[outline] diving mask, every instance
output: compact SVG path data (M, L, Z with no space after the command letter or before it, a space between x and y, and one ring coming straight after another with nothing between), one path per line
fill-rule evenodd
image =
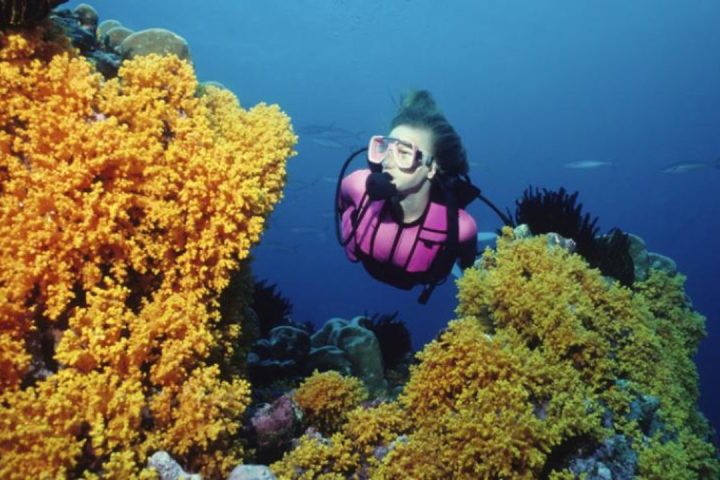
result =
M431 155L425 154L413 143L396 138L387 136L376 135L371 137L368 148L368 161L374 164L380 165L387 157L391 152L397 165L401 170L412 171L424 160L425 165L430 165L433 159Z

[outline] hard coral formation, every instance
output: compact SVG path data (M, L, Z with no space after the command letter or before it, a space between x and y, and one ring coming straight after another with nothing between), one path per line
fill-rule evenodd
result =
M190 61L190 55L189 46L186 40L180 36L168 30L160 28L152 28L132 33L124 38L118 47L119 54L124 59L129 59L154 53L162 55L167 55L172 54L177 56L182 59Z
M383 361L379 343L375 335L369 328L369 321L366 317L358 316L349 321L341 318L334 318L327 321L311 338L311 348L309 357L306 364L307 368L323 370L330 369L341 371L345 370L346 361L350 363L350 373L362 381L373 397L384 395L387 389L387 383L384 376Z
M417 355L421 363L411 367L411 377L398 401L384 406L386 418L397 418L399 422L377 423L378 407L359 407L347 414L347 420L331 440L305 434L297 447L271 468L282 478L340 478L344 476L384 479L486 478L551 479L591 478L694 479L718 478L720 467L707 422L697 408L697 374L691 358L704 331L704 319L692 309L682 289L683 277L651 269L647 279L628 288L607 280L580 257L540 236L517 240L506 227L495 251L487 249L481 260L459 280L458 319ZM369 426L364 438L359 422ZM318 460L313 471L310 460Z
M197 84L191 65L175 57L144 56L124 63L117 78L106 82L81 56L50 40L42 27L22 32L6 32L0 38L0 209L0 357L0 471L5 478L87 477L128 478L150 474L141 468L150 452L166 449L190 471L200 470L211 476L226 473L241 459L242 451L233 440L249 398L249 384L223 365L241 333L241 325L222 318L218 298L262 232L266 216L281 197L285 176L285 160L293 154L294 137L287 117L275 106L260 105L245 112L230 92L209 87L201 98L195 95ZM249 290L241 303L249 304Z

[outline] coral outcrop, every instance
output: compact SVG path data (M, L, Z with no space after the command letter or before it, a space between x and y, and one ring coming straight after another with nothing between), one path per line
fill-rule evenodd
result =
M231 92L208 86L199 97L193 67L174 56L143 56L123 63L116 79L106 80L83 58L41 27L1 33L0 40L0 299L0 473L5 478L132 478L152 475L142 468L151 452L166 450L188 471L214 476L228 473L242 458L242 448L233 440L248 402L250 385L226 364L242 331L242 316L230 321L221 314L219 297L262 233L266 217L281 197L287 161L296 141L287 116L277 107L262 104L245 111ZM249 305L251 291L238 303Z
M628 288L588 267L586 260L541 236L517 239L507 227L494 250L487 249L481 259L459 279L457 319L418 354L419 364L411 367L411 376L397 402L359 407L347 414L347 420L329 439L312 432L301 437L296 448L271 467L280 478L473 479L573 479L577 478L702 479L719 477L720 465L716 449L710 441L710 427L697 408L697 374L691 358L704 331L704 318L694 311L683 291L683 276L650 267L647 277Z
M306 422L326 434L332 434L339 430L345 422L348 413L362 402L367 399L368 393L362 382L354 377L346 377L334 371L316 372L305 380L294 393L293 397L302 411Z

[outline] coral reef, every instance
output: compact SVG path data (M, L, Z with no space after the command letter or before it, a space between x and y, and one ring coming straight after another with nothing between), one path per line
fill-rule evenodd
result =
M248 436L251 441L251 448L255 449L254 460L266 464L275 461L279 458L278 453L286 451L291 441L300 431L303 413L299 405L295 402L290 394L283 394L271 404L264 404L255 411L250 421L251 430Z
M0 211L0 355L0 471L5 478L148 477L152 472L141 469L150 453L165 449L188 471L214 476L228 473L242 458L242 447L235 440L249 397L249 384L226 365L242 332L243 310L233 319L223 318L218 299L262 233L266 217L283 193L286 159L292 155L296 140L287 117L275 106L261 104L245 112L229 91L208 87L203 96L196 96L197 84L191 65L175 57L143 56L123 63L117 78L107 81L83 58L41 27L4 33L0 38ZM250 289L236 303L249 306Z
M123 38L117 48L122 59L129 59L154 53L156 54L165 55L173 54L184 60L191 61L189 46L186 40L178 35L168 30L160 28L150 28L144 30L132 33ZM109 36L113 31L109 31L106 35L106 40L110 40ZM108 45L113 45L112 41L108 41Z
M253 398L261 402L271 402L281 394L294 388L305 378L317 370L321 372L332 370L344 375L357 377L364 383L372 397L384 396L387 392L388 384L385 374L393 377L404 378L403 369L407 368L407 362L397 365L397 370L385 371L379 342L374 333L370 330L371 320L365 317L359 316L348 321L341 318L331 318L314 334L307 326L293 322L288 316L281 320L283 324L271 329L267 338L261 338L253 344L247 363L250 378L255 388Z
M171 54L192 63L188 42L178 34L162 28L149 28L135 32L124 26L118 20L106 20L98 25L98 13L88 4L80 4L72 10L66 9L55 10L49 16L53 25L57 27L96 69L106 78L114 78L122 61L144 55L155 54L166 56Z
M317 372L305 379L292 396L302 411L306 422L315 427L322 433L327 434L335 433L345 422L349 411L356 407L367 398L367 391L361 381L353 377L346 377L334 371Z
M562 186L557 192L546 189L539 190L528 187L520 200L516 201L515 225L527 225L534 235L545 234L553 232L567 239L572 239L575 243L577 252L585 258L591 266L598 268L606 275L617 279L626 287L634 282L634 271L632 259L629 253L630 243L629 237L617 228L611 230L607 235L598 236L597 218L593 218L587 213L583 216L581 203L576 203L578 192L569 195ZM508 217L513 217L508 210Z
M349 362L350 374L360 379L373 397L381 396L386 393L387 387L379 342L373 332L368 327L370 322L366 317L358 316L348 321L341 318L334 318L327 321L311 338L311 351L305 368L322 370L330 369L342 371L344 366Z
M458 280L459 292L458 319L418 354L419 364L411 367L411 376L397 402L361 406L348 413L344 423L329 440L312 431L300 438L297 447L270 468L282 479L315 478L460 478L570 479L575 478L706 479L720 476L720 464L707 421L697 409L697 376L692 358L700 338L704 335L704 318L694 311L683 291L683 276L649 268L648 277L628 288L607 279L583 259L542 235L519 239L506 227L495 251L487 249L481 259Z

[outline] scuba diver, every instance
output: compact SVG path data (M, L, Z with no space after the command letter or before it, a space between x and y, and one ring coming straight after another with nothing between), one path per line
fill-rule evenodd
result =
M463 209L473 198L481 198L509 225L510 220L481 195L480 190L470 183L466 153L459 136L438 108L431 94L425 90L412 92L404 98L396 115L392 120L390 134L371 136L368 147L352 153L340 171L335 200L336 234L350 261L362 263L371 276L385 283L407 290L419 285L424 285L418 301L425 304L436 286L444 282L456 263L463 269L473 265L477 254L477 228L475 219ZM367 150L368 168L354 171L345 177L345 170L356 156Z

